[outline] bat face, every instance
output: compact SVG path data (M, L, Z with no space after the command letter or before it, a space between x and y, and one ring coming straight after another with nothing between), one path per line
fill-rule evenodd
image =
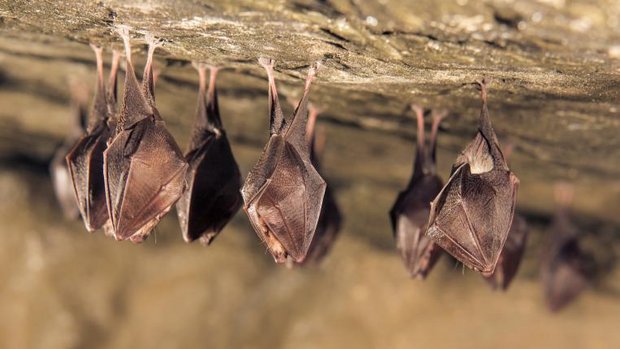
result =
M503 250L500 255L495 272L490 276L485 278L489 283L493 289L506 290L516 274L522 259L524 253L527 240L528 230L527 223L521 215L515 214L510 231Z
M312 67L307 77L303 98L299 103L292 119L284 121L280 107L273 75L273 60L261 59L260 62L268 72L271 118L271 136L258 162L248 175L241 192L245 203L244 208L254 229L267 246L277 263L284 263L290 256L296 263L301 263L306 256L315 232L322 205L326 184L312 164L305 135L307 108L307 96L311 82L317 69Z
M426 152L423 113L422 109L413 105L418 123L418 141L413 175L406 189L400 192L391 210L390 215L396 246L401 255L403 262L411 277L424 279L436 263L441 254L441 250L426 234L426 225L430 212L430 203L441 190L444 182L435 174L435 160L434 156L436 143L436 134L443 115L435 113L431 135L430 152Z
M543 251L541 267L541 280L543 284L545 300L550 310L555 312L560 310L572 301L590 284L585 269L587 258L581 250L578 243L577 232L570 219L570 211L566 202L560 202L560 206L553 221L550 236ZM563 191L563 188L556 188L556 191Z
M449 180L431 204L431 212L428 225L428 236L446 251L470 268L480 272L485 276L491 275L494 271L510 230L516 202L516 196L519 180L508 168L491 125L486 104L486 86L483 81L480 84L483 103L479 131L474 139L458 157Z
M109 220L105 194L103 159L103 153L106 148L111 132L108 122L116 108L116 100L115 95L117 70L120 56L115 52L110 75L110 90L106 93L103 78L102 49L97 47L93 46L97 59L98 77L96 91L92 108L90 112L90 125L85 135L80 138L66 157L66 161L72 180L75 195L81 215L87 230L91 232L100 228Z
M127 65L123 105L120 112L116 132L104 154L104 171L106 202L111 221L111 230L117 240L143 241L159 221L171 208L181 195L185 187L185 174L188 166L171 134L166 130L164 122L155 107L152 92L152 55L159 43L147 38L149 45L148 57L144 75L146 80L141 88L135 76L131 60L128 28L124 27L118 30L124 40L127 59Z
M197 118L194 135L191 142L189 150L185 157L189 165L186 177L188 188L181 197L176 206L184 238L187 243L198 239L205 244L210 244L243 204L240 192L241 184L241 175L225 133L222 127L217 102L217 95L215 85L215 80L217 69L212 68L207 100L205 104L206 66L198 65L200 80L200 87Z

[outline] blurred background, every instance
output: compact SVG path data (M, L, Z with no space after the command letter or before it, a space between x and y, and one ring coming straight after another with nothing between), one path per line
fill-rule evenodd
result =
M620 3L613 1L528 0L524 1L243 1L85 1L65 2L0 0L0 323L1 348L343 348L451 348L611 348L619 345L620 273L616 264L620 249L620 110ZM243 176L253 167L268 137L267 80L255 58L266 55L276 59L276 78L286 113L292 111L285 98L300 98L307 66L320 58L324 63L311 93L310 100L324 110L317 121L327 131L323 173L329 179L344 216L343 228L330 253L319 267L290 270L275 264L241 211L209 247L183 242L174 212L165 217L148 240L139 245L107 239L101 232L87 233L80 221L66 221L53 194L48 166L71 126L70 85L77 81L94 88L95 70L94 55L87 44L93 42L105 47L105 68L109 69L111 49L123 47L111 28L120 23L131 25L137 71L143 67L145 48L143 33L150 32L166 42L155 54L161 73L156 90L158 109L183 150L187 146L196 107L197 75L188 62L199 60L224 67L219 76L221 114ZM439 132L438 172L445 180L458 153L476 132L480 102L473 80L490 76L489 109L498 136L515 144L510 166L521 180L517 209L527 220L531 229L524 261L508 292L494 292L479 275L444 257L425 282L410 279L396 252L387 213L412 172L416 122L408 106L412 101L428 108L445 108L451 113ZM560 180L575 187L573 219L579 231L580 244L596 264L589 289L561 312L553 314L546 309L539 279L539 259L554 211L553 185Z

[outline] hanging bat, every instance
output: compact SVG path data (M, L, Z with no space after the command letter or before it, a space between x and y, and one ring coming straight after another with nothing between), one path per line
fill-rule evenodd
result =
M209 245L239 209L243 203L240 192L241 184L241 177L239 169L233 155L223 127L219 112L216 85L217 68L210 67L210 80L207 92L206 73L207 66L203 64L194 64L199 74L199 88L197 112L193 135L185 158L189 165L186 177L188 188L177 203L177 211L184 239L187 243L199 239L205 245Z
M428 226L428 236L446 251L470 268L480 272L485 276L491 275L495 269L509 232L514 213L519 180L509 169L500 148L488 114L486 81L478 82L481 92L482 106L479 129L475 138L461 153L453 166L451 176L446 184L431 204L431 209Z
M81 97L77 86L72 86L71 90L72 98L72 107L74 110L73 121L69 133L63 142L55 152L49 167L54 191L57 199L60 205L64 216L68 219L77 219L80 214L79 208L75 198L72 179L70 173L65 157L71 150L79 139L84 134L88 120L87 110Z
M544 290L544 295L548 308L554 312L559 311L577 297L590 283L586 271L587 257L579 247L578 238L578 232L571 220L570 204L572 203L573 191L570 186L558 184L555 189L556 199L558 206L551 228L551 232L543 250L541 268L541 279Z
M397 248L401 255L403 262L411 277L424 279L436 263L441 254L441 248L434 243L426 234L426 225L430 212L430 203L442 189L443 182L436 172L436 137L440 123L446 114L433 112L433 121L430 140L430 148L426 150L425 141L423 110L418 106L412 104L412 108L415 112L417 120L417 146L413 172L412 176L408 185L398 196L390 212L392 227Z
M114 51L107 91L104 81L102 49L91 44L96 55L97 69L97 80L94 99L89 113L90 119L86 133L78 141L66 157L66 161L73 183L75 198L78 204L81 215L87 230L91 232L102 227L109 219L105 193L103 162L103 154L106 148L108 140L112 131L111 126L116 108L116 80L120 57L118 52Z
M301 263L307 255L318 221L326 188L326 184L312 164L308 144L305 136L309 87L316 74L318 64L311 67L307 76L303 95L292 117L285 120L281 110L273 73L274 60L260 57L259 62L267 71L269 82L270 138L258 162L248 175L242 189L242 194L244 201L244 209L256 233L264 242L277 263L283 263L290 257L294 262Z
M513 221L503 250L500 255L496 268L493 274L485 278L493 289L498 290L506 290L515 276L517 272L523 256L527 242L528 228L527 222L522 215L515 213ZM507 144L503 152L507 162L512 152L512 144Z
M328 183L326 182L326 188L320 213L316 229L311 243L306 256L301 265L318 265L328 253L336 238L341 227L342 217L337 203ZM308 107L308 120L306 130L306 139L309 145L311 162L319 174L321 171L320 159L323 153L325 140L324 132L315 132L316 121L319 111L315 106L310 104Z
M155 106L153 72L152 65L154 50L162 44L149 35L145 36L149 46L142 86L138 83L132 63L129 33L129 28L124 26L117 29L124 42L126 58L126 69L123 102L118 115L116 130L104 153L104 175L106 202L111 221L111 230L117 240L129 240L135 243L143 241L163 216L167 213L180 197L185 187L185 174L188 166L177 144L165 127L165 123Z

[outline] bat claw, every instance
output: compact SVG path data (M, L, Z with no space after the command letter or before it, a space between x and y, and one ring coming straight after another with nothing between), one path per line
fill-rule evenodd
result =
M157 38L153 35L150 33L146 33L145 36L145 40L149 46L149 50L154 50L155 48L163 46L164 42L161 38Z
M317 61L311 65L309 70L308 75L316 76L316 75L321 68L322 66L322 61Z
M127 25L119 25L117 26L116 27L116 31L121 37L123 41L126 57L129 62L131 62L131 53L130 36L129 31L131 27Z
M438 124L449 115L449 112L448 111L444 109L438 110L433 109L431 112L433 122Z
M411 110L413 110L416 114L417 115L422 115L422 117L424 113L423 108L418 105L414 103L413 102L410 106Z
M207 64L202 62L196 61L192 61L192 63L191 63L193 68L200 72L202 70L206 70L207 66Z
M481 97L486 103L487 98L487 94L488 86L491 82L492 81L490 78L484 77L483 78L475 82L475 83L478 87L481 93Z
M275 64L275 60L272 59L267 57L259 57L258 60L259 64L268 70L273 70Z

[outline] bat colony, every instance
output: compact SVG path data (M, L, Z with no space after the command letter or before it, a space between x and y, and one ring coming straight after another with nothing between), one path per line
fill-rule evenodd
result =
M81 216L88 231L103 229L106 235L138 243L146 239L163 216L175 205L184 241L210 244L242 206L254 229L276 262L296 266L319 263L328 252L340 230L341 215L333 193L320 173L320 160L323 150L324 134L315 130L318 110L308 102L310 87L319 69L318 63L309 67L302 97L291 116L285 117L281 109L274 76L274 61L265 57L258 60L267 73L270 120L270 137L256 164L243 181L220 117L216 81L218 68L194 62L199 78L198 104L190 143L184 156L156 107L154 90L153 55L160 42L147 34L148 53L141 84L137 79L132 64L129 27L120 26L117 30L124 43L126 70L121 104L117 107L117 75L121 54L114 50L107 85L104 79L102 49L92 45L97 61L97 79L92 106L87 112L83 104L75 101L75 125L54 157L50 167L55 191L64 213L69 219ZM436 171L436 151L438 131L447 112L431 110L432 126L427 147L424 128L424 109L412 105L417 121L417 146L411 179L403 191L399 193L390 213L394 238L406 269L412 277L424 279L444 252L481 274L494 289L505 290L515 275L523 255L527 236L527 223L515 210L519 180L509 168L492 126L487 106L487 81L478 82L482 103L478 132L457 158L445 184ZM560 200L560 207L543 262L542 278L549 307L557 311L587 286L587 279L580 267L581 253L576 244L576 236L568 221L567 200Z

